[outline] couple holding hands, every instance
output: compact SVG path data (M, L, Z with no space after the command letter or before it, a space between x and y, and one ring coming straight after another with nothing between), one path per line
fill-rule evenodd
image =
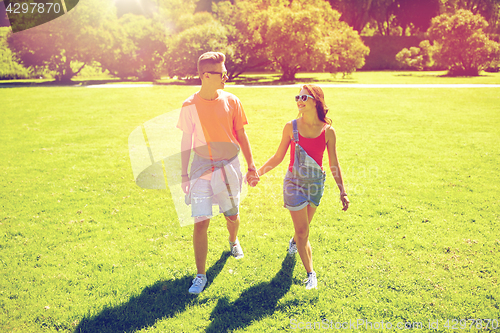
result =
M207 52L200 56L197 66L201 84L200 91L189 97L183 104L177 126L183 133L181 145L182 173L182 188L186 195L186 200L191 206L192 215L194 219L193 243L197 273L189 292L195 294L202 292L207 282L205 267L208 249L207 231L212 215L212 205L219 205L220 210L226 217L231 255L237 259L244 257L242 249L237 237L240 222L239 213L239 196L243 179L240 169L238 154L241 150L249 168L244 180L251 186L255 186L263 175L280 164L291 146L290 161L283 185L284 205L290 212L295 231L294 236L289 240L288 253L292 255L298 252L307 273L306 289L317 288L316 274L313 269L312 250L309 241L309 226L323 194L326 174L322 166L323 155L326 149L329 159L329 167L340 191L340 197L344 211L348 209L349 203L345 190L336 151L336 136L330 120L326 115L328 111L321 88L314 85L304 85L295 99L299 113L298 118L286 123L283 130L281 141L275 154L259 169L255 167L249 142L243 126L248 123L240 101L235 95L223 91L226 80L228 79L224 54L217 52ZM193 159L188 173L191 151L194 150Z

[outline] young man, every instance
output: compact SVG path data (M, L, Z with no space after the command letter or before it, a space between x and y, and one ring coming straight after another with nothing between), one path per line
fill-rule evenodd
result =
M248 165L247 182L254 187L259 180L255 167L249 142L243 126L248 123L240 101L235 95L223 91L227 78L228 80L224 54L216 52L207 52L200 56L198 63L198 73L201 80L201 90L190 97L183 103L177 127L183 131L181 146L182 172L182 189L187 196L186 201L190 205L194 219L193 242L197 273L189 292L193 294L201 293L206 284L206 260L208 249L207 231L212 215L212 204L218 204L227 221L230 248L232 256L239 260L244 255L237 237L240 222L239 215L239 195L241 190L242 178L238 156L240 148ZM192 148L195 151L189 174L188 167Z

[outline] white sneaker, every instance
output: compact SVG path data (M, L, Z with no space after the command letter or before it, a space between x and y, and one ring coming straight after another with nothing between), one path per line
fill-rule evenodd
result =
M233 243L229 241L230 248L231 254L235 259L240 259L244 257L244 254L241 247L238 239L235 239L237 240Z
M317 279L316 274L313 270L310 274L309 272L308 275L307 279L304 280L305 286L307 290L312 289L316 289L317 287Z
M193 283L191 287L189 289L189 293L192 294L198 294L202 292L207 282L207 280L206 275L203 275L199 274L193 279L192 283Z
M296 244L293 237L292 237L289 242L288 254L293 255L298 252Z

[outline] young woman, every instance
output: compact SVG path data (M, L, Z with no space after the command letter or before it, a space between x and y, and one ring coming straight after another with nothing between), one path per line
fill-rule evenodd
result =
M331 125L331 120L326 117L328 110L324 100L324 93L320 87L308 84L303 86L299 95L295 97L299 113L299 118L288 122L283 129L282 139L276 153L258 170L258 175L262 176L280 164L283 160L290 145L291 145L290 163L284 181L283 190L285 208L289 209L294 226L295 233L289 243L289 254L299 253L303 264L307 272L306 289L317 288L316 274L313 269L312 250L309 241L309 226L323 194L326 174L323 169L322 162L325 149L327 150L329 159L329 167L340 191L340 197L344 211L348 209L349 203L345 190L336 150L336 137L335 132Z

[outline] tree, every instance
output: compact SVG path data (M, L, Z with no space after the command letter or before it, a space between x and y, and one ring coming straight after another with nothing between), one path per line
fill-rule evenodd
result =
M433 19L430 27L427 32L430 38L433 42L432 47L428 47L434 61L448 69L449 75L457 76L461 75L468 76L476 76L483 70L500 59L500 44L489 39L485 32L488 24L484 18L479 14L475 15L471 12L466 10L458 10L454 15L443 14Z
M221 0L199 0L197 3L194 13L203 12L207 12L212 13L212 9L215 4Z
M174 76L191 78L197 75L197 61L200 55L209 51L218 51L226 54L230 54L227 45L227 32L223 26L217 21L213 19L212 15L208 13L198 13L193 15L189 14L184 15L185 19L180 21L193 22L193 25L178 33L172 40L169 46L166 65L169 76Z
M351 73L365 65L365 57L369 55L370 49L364 45L357 32L352 29L344 22L339 22L339 28L331 31L326 39L330 49L326 64L325 70L333 74L342 73L345 75Z
M369 10L369 15L370 19L369 24L373 24L377 29L379 34L389 36L394 28L395 19L394 15L390 13L389 8L394 1L395 0L374 0Z
M395 0L388 8L389 13L394 14L397 23L402 29L402 34L405 35L408 28L413 28L413 33L426 31L430 25L431 19L440 14L440 0Z
M157 4L159 13L159 17L161 17L164 22L165 27L170 31L177 33L183 30L178 28L184 23L183 21L186 17L187 14L190 15L194 12L196 5L197 0L152 0Z
M267 56L266 50L267 22L267 13L265 9L259 8L259 3L251 1L241 1L234 4L228 1L224 1L213 7L215 17L225 28L227 32L228 48L231 52L226 58L226 65L228 69L229 79L233 79L245 72L252 69L270 65L271 62Z
M328 0L334 10L340 11L341 15L340 20L345 22L360 34L367 25L371 26L371 25L375 26L381 35L391 35L395 27L395 15L391 11L393 4L396 0Z
M340 14L334 10L325 2L321 0L312 1L298 0L286 5L282 4L274 6L270 6L267 10L267 23L260 28L265 29L265 33L260 33L261 37L265 35L266 51L275 68L279 69L282 73L281 80L293 80L298 70L333 70L337 72L341 66L343 72L350 72L355 69L348 69L341 62L348 57L363 56L363 52L357 53L347 47L336 48L340 45L346 45L342 38L347 37L346 42L357 38L362 45L359 36L345 23L339 21ZM335 64L340 67L335 68Z
M8 44L14 55L24 66L33 69L47 69L54 72L56 81L68 81L82 70L84 66L95 61L107 47L111 37L107 32L102 30L104 22L115 15L112 3L100 0L88 0L82 2L72 10L63 16L39 26L9 35Z
M131 14L125 14L116 22L108 22L105 28L113 37L112 43L108 47L107 52L103 53L99 60L103 68L108 70L111 74L121 78L134 77L144 80L152 81L161 77L161 71L166 51L166 34L161 23L156 17L151 19L142 16Z
M415 68L420 71L431 67L433 64L431 53L432 48L428 40L423 40L425 41L420 42L419 47L410 47L410 49L405 48L399 52L396 56L396 60L401 63L409 67Z
M294 2L289 6L280 6L270 7L267 11L267 34L266 39L267 45L267 53L275 68L282 72L281 80L288 81L294 79L296 74L299 70L315 70L322 64L326 62L327 49L327 45L324 40L324 33L326 29L326 23L321 14L321 9L314 6L304 7L298 2Z
M19 79L26 79L32 77L36 73L32 73L15 61L13 60L11 51L8 46L5 40L8 33L12 29L5 27L0 27L0 80Z
M360 34L366 25L370 20L370 13L373 7L377 4L381 2L380 0L329 0L329 2L334 10L335 9L341 13L340 20L345 22Z
M489 23L490 25L494 25L498 22L500 14L500 0L442 0L444 3L444 5L449 13L455 13L457 10L462 9L468 10L475 14L479 14L485 18Z

